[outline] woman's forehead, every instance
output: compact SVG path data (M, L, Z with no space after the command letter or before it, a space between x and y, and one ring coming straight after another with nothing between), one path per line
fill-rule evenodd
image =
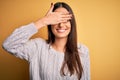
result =
M59 12L66 13L70 13L67 11L68 10L62 7L58 8L53 12Z

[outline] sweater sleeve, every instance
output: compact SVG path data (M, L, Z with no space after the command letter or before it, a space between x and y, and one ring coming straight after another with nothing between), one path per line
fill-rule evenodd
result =
M22 59L28 60L32 58L33 54L36 50L37 49L36 46L37 48L35 41L37 40L33 39L29 40L31 36L32 36L39 31L35 28L35 27L34 23L30 23L30 24L22 26L19 28L15 29L15 31L13 31L13 33L4 41L2 46L3 46L4 49L17 57L21 58Z
M81 44L80 46L79 44L79 49L81 62L82 63L83 71L82 79L80 80L90 80L90 63L89 50L85 45Z

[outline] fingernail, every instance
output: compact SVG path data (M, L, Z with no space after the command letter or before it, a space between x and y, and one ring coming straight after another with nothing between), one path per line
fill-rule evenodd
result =
M53 5L53 3L50 4Z

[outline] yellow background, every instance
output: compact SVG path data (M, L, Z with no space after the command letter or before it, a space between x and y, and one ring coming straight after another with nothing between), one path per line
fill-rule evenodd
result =
M18 27L29 23L38 19L45 15L50 6L51 2L63 1L68 3L72 8L74 12L76 17L77 23L78 38L79 42L83 43L88 46L89 50L90 50L91 70L91 80L120 80L120 1L118 0L0 0L0 45L2 45L2 43L8 35L10 35L13 30ZM1 46L0 47L0 80L28 80L29 78L29 70L27 61L22 60L15 57L3 50ZM47 34L46 27L42 29L33 37L38 37L47 38Z

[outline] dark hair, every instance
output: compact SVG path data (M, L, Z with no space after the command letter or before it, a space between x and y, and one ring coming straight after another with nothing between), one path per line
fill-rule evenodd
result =
M71 21L70 19L71 26L71 30L68 36L68 39L67 40L65 53L64 60L63 64L61 68L61 72L65 77L64 70L64 69L67 64L67 67L70 73L70 75L74 74L76 72L78 76L78 80L81 80L79 79L83 76L82 75L83 70L80 58L78 51L77 42L77 37L76 24L75 17L73 12L69 5L65 4L67 3L61 2L56 2L58 3L54 4L54 7L53 12L58 8L62 7L66 9L67 9L68 12L73 15ZM54 33L53 35L51 28L51 25L48 25L48 41L46 42L50 43L54 43L55 39Z

